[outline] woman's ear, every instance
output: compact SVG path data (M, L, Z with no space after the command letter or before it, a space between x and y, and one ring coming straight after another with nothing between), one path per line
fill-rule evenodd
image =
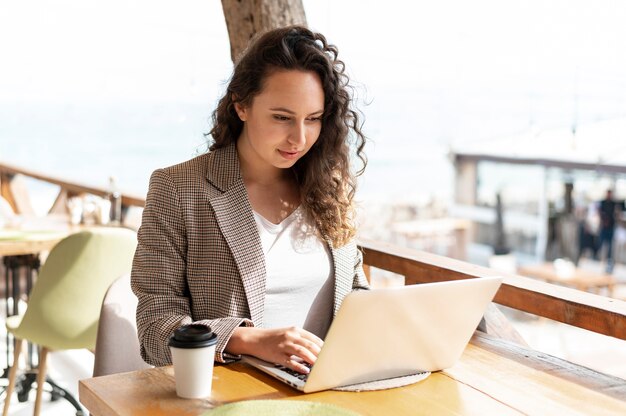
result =
M246 113L246 107L242 106L240 102L236 101L236 98L233 94L231 98L234 104L235 111L236 111L241 121L245 122L247 118Z

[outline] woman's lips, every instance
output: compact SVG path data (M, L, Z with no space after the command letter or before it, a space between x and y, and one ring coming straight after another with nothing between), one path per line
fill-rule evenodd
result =
M284 151L279 149L278 151L283 158L291 160L297 158L300 152L296 151L292 152Z

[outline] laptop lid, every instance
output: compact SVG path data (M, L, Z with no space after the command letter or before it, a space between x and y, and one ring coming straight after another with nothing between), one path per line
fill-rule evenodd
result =
M500 277L468 279L353 292L345 298L327 334L324 345L302 390L308 392L407 375L422 371L438 371L452 366L460 357L502 281Z

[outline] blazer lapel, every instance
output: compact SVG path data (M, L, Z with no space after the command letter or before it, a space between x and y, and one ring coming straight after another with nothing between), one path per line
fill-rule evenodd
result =
M216 187L224 192L221 195L210 199L209 202L213 209L220 229L230 249L241 276L249 308L251 320L258 326L262 325L266 285L266 267L260 239L246 190L240 172L238 159L235 144L211 152L214 156L208 176L209 181Z

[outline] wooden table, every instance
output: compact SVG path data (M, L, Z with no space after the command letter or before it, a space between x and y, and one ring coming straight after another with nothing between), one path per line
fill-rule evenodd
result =
M0 256L14 256L35 254L51 250L60 240L72 233L79 231L85 227L78 225L70 225L66 216L60 215L51 215L44 217L24 217L20 223L19 227L14 229L0 228Z
M50 251L57 243L67 235L67 233L54 232L46 233L38 233L29 235L26 233L17 231L9 233L5 231L0 231L0 257L34 254L46 251Z
M555 283L574 287L580 290L598 293L599 289L606 287L611 297L616 280L612 275L579 268L575 268L571 273L558 273L552 262L546 262L538 264L525 266L518 268L518 274L526 276L540 279L550 283Z
M260 399L320 401L351 409L365 415L626 415L626 381L613 377L531 350L477 332L458 363L450 369L434 373L426 380L406 387L374 392L351 393L331 391L303 394L244 364L217 366L214 373L212 398L205 400L187 400L176 397L172 366L81 380L79 384L80 400L93 416L148 415L172 415L187 416L198 415L218 405L244 400Z
M9 312L9 298L18 299L22 296L20 285L20 269L24 269L27 276L26 280L27 284L25 296L29 293L34 281L34 274L38 271L40 264L39 253L50 251L57 243L73 231L67 226L60 228L56 222L52 222L49 229L43 230L21 229L17 230L7 229L0 229L0 257L3 257L3 261L6 271L4 293L5 291L6 309L7 315L13 315L18 313L16 300L13 304L13 311Z

